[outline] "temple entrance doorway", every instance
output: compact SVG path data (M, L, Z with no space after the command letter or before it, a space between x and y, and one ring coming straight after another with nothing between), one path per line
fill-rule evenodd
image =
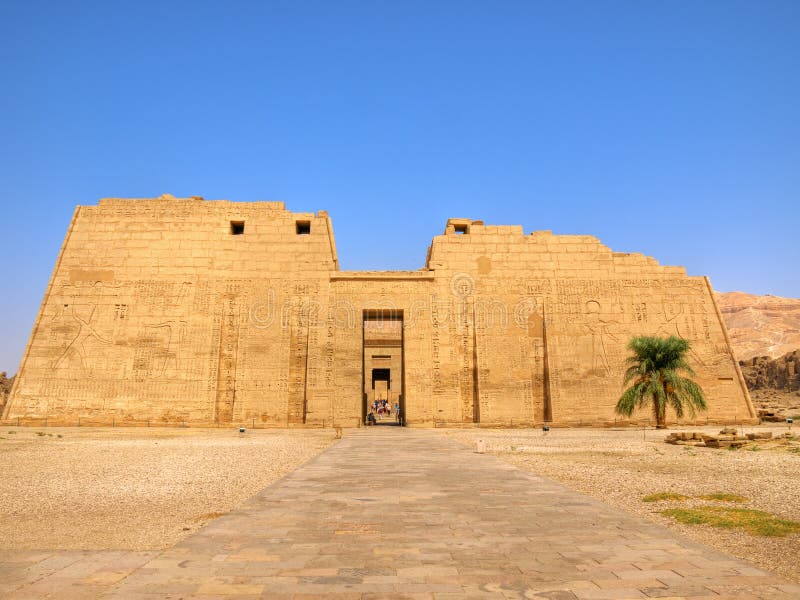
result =
M405 421L404 343L403 335L403 318L402 311L386 310L365 310L363 314L362 393L362 414L365 425L402 425Z

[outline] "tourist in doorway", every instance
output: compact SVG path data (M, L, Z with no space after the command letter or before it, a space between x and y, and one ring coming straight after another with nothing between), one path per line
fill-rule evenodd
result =
M375 415L374 415L373 411L370 411L367 417L367 425L370 426L375 425L376 423Z

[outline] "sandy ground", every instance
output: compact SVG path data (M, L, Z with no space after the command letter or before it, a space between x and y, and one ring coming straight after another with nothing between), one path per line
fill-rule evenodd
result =
M168 547L216 516L226 512L320 452L335 440L332 430L257 430L240 434L237 429L53 428L3 427L0 432L0 549L115 549L144 550Z
M167 548L214 517L227 512L269 484L313 457L334 441L331 430L259 430L240 434L235 430L111 428L4 428L0 429L0 549L114 549L143 550ZM635 430L585 429L519 430L464 429L444 432L471 446L484 439L487 450L516 465L555 480L621 508L656 521L700 541L800 582L800 534L782 538L763 538L741 532L682 525L657 513L664 508L710 502L694 500L681 503L643 503L643 495L671 490L689 496L718 492L741 494L749 500L741 505L800 521L800 454L768 449L730 451L663 444L665 432ZM786 426L745 428L746 431L786 432ZM717 427L669 429L717 433Z
M483 440L488 451L515 465L554 480L615 506L655 521L694 539L800 582L800 534L779 538L760 537L741 532L700 525L683 525L657 513L667 508L686 507L702 504L732 506L762 510L800 522L800 455L779 450L729 450L670 445L662 442L669 431L702 431L718 434L719 427L679 427L662 432L637 430L585 429L553 429L545 434L542 430L447 430L447 434L466 444L477 447L477 440ZM644 503L642 497L665 490L691 496L720 492L739 494L748 498L743 504L699 501ZM774 427L745 427L745 432L770 430L782 434L787 426Z

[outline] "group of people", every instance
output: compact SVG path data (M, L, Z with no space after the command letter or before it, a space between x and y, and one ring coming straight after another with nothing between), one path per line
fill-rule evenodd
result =
M392 416L392 407L388 400L389 399L375 399L367 416L367 424L372 425L376 424L376 414L378 419L383 419L384 414L387 418ZM400 407L399 402L394 402L394 412L397 422L402 424Z
M374 399L372 409L378 416L379 419L384 415L391 416L391 412L392 408L388 400L389 399ZM394 407L396 413L399 409L399 405L396 401Z

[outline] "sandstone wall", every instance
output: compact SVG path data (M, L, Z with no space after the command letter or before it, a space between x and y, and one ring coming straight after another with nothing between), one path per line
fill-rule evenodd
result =
M299 422L297 388L303 384L305 343L309 332L299 301L328 287L328 273L337 267L328 215L288 213L280 202L242 203L164 197L152 200L101 200L98 206L81 206L76 210L27 349L6 413L8 417L48 417L50 421L114 417L119 420L208 422L258 418L262 421ZM297 234L297 222L310 224L310 234ZM242 235L233 235L232 223L245 223Z
M328 214L291 213L279 202L238 203L166 197L136 200L109 199L76 210L4 415L9 418L71 422L145 422L214 424L358 426L373 392L364 382L380 361L392 369L393 393L400 393L409 425L471 425L614 424L613 408L620 394L626 341L635 334L681 335L692 343L691 359L710 402L710 419L745 422L755 417L707 281L641 255L614 253L592 236L556 236L547 231L525 235L519 226L485 226L479 221L450 219L443 235L434 238L423 270L403 272L340 272ZM402 318L401 334L378 352L380 335L365 330L365 319Z
M709 400L709 417L721 420L752 420L755 416L706 278L687 277L682 267L661 267L654 259L636 254L614 253L592 236L556 236L547 231L524 236L520 227L485 226L478 222L451 220L445 235L435 238L429 256L429 266L436 269L437 280L458 281L476 329L478 381L481 421L510 422L510 418L538 422L545 418L562 424L615 423L614 406L620 395L627 341L634 335L677 335L692 342L691 360Z

